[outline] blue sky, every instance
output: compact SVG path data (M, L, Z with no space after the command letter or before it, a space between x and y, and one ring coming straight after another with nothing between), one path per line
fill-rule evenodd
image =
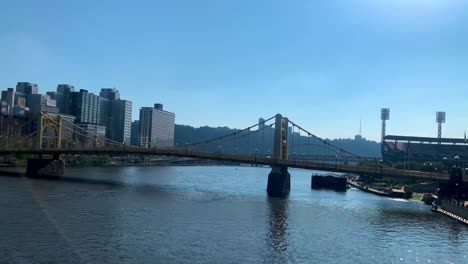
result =
M387 126L388 133L427 136L436 136L435 111L447 111L447 123L442 131L444 136L463 137L463 131L468 129L468 1L454 0L329 0L320 1L300 0L253 0L90 1L6 0L0 2L0 88L13 87L18 80L38 83L41 92L55 90L58 83L66 83L98 93L101 87L117 87L123 98L133 101L133 117L138 118L138 108L159 102L165 104L165 109L176 113L176 123L197 126L205 125L243 128L257 121L258 117L268 117L281 113L319 136L332 138L351 137L357 133L362 119L364 137L376 140L380 137L380 107L391 108L391 119Z

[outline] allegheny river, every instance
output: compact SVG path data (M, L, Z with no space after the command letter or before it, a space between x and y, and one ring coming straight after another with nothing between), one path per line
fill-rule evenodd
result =
M44 180L5 176L0 178L0 263L418 263L468 263L468 227L442 214L431 212L430 207L420 202L380 197L352 188L343 193L310 189L310 176L318 172L307 170L289 169L291 176L291 191L288 198L269 198L265 192L270 167L188 166L160 167L155 166L137 166L133 167L68 167L62 180Z

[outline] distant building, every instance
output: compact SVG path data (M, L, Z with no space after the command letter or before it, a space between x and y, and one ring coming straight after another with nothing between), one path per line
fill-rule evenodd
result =
M21 91L25 91L28 93L21 93L15 92L15 88L9 88L1 92L1 114L5 116L6 115L13 117L17 117L24 118L30 109L26 105L27 100L29 99L32 94L29 92L33 91L37 91L37 89L33 89L34 85L31 84L29 85L30 89L26 89L25 87L27 83L17 83Z
M132 102L127 100L122 100L118 99L120 100L115 100L111 101L111 125L110 127L111 131L110 135L110 139L123 143L130 144L131 135L132 113Z
M0 100L0 112L2 116L4 116L8 115L9 112L7 102L6 102L2 100L1 102Z
M100 97L105 98L111 100L118 100L120 99L120 95L119 91L115 88L102 88L100 93Z
M3 144L8 144L8 142L14 142L25 135L31 134L34 129L34 124L27 119L16 116L2 116L0 124L0 133L4 134L8 133L9 136L6 138L4 138ZM24 140L23 143L27 143Z
M111 100L104 98L100 96L99 98L100 104L99 109L100 107L99 116L99 124L102 125L106 126L106 128L108 128L106 133L107 133L106 137L110 139L110 129L112 125L112 121Z
M74 125L75 117L71 115L64 114L60 114L60 115L63 119L62 124L61 135L62 141L61 146L64 147L69 147L67 148L73 147L76 142L76 138Z
M14 104L15 92L13 88L8 88L7 90L3 91L2 90L1 99L4 103L5 101L6 107L6 113L8 114L11 109L13 108Z
M100 124L100 97L83 89L81 89L77 92L71 92L71 114L76 117L76 123Z
M56 106L56 101L52 99L51 99L49 95L37 94L33 94L29 96L28 100L29 114L33 117L42 112L55 113L59 113L59 109Z
M66 84L59 84L56 92L49 92L46 94L55 100L60 113L72 115L76 117L75 123L80 124L91 124L105 126L106 130L106 138L123 143L130 144L131 130L132 102L125 100L120 100L120 94L118 90L114 88L105 88L101 89L100 96L90 93L86 90L82 89L76 92L74 86Z
M25 117L27 113L29 110L30 109L26 107L21 105L14 105L12 109L11 108L9 116L10 115L14 117L21 117L21 118Z
M82 129L78 144L85 147L94 147L105 146L106 142L105 138L106 132L106 127L101 125L93 124L76 124Z
M132 122L131 129L131 145L139 146L140 130L140 121L138 120L136 120Z
M144 107L140 109L140 146L149 147L172 147L174 144L174 137L175 115L174 113L168 112L163 110L163 104L155 104L154 107Z
M60 114L72 114L72 94L70 93L74 92L74 86L66 84L59 84L56 92L47 92L46 94L50 96L52 100L53 99L56 100L56 105L59 110Z
M14 105L18 105L21 107L29 107L28 102L29 96L33 94L38 94L38 85L33 83L25 82L18 82L16 86L16 89L14 101Z
M130 144L131 132L132 104L132 102L127 100L121 100L119 91L114 88L102 88L100 94L100 124L107 127L106 138L123 143Z
M265 126L265 119L261 118L259 118L259 128L260 130L264 128Z
M33 83L25 82L18 82L16 88L16 92L29 95L34 94L38 94L38 85Z
M157 103L155 104L154 105L154 109L159 110L163 110L163 105L158 103Z
M16 86L16 92L14 92L13 106L18 106L15 111L18 109L23 109L20 111L26 111L29 106L29 99L31 95L38 94L38 85L33 83L25 82L18 82Z

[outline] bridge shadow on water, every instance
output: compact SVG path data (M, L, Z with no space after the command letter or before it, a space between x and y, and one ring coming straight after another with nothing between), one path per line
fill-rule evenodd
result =
M267 197L268 207L268 229L266 240L267 251L267 255L265 259L265 263L285 263L287 262L288 236L288 198Z
M47 181L61 183L69 183L87 185L94 185L108 187L129 188L133 188L137 189L141 191L149 190L154 191L161 191L165 188L161 186L138 183L137 185L127 182L123 182L118 180L100 179L79 177L73 176L65 176L61 177L53 176L27 177L24 172L12 171L0 171L0 177L22 178L37 181Z

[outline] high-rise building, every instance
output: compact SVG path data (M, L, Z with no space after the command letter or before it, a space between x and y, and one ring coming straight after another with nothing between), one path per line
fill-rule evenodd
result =
M29 109L26 105L26 99L30 97L30 94L19 93L15 92L15 88L6 88L8 89L1 92L1 111L2 115L7 115L15 117L24 117L28 113Z
M40 113L40 112L57 113L59 112L59 110L56 106L56 101L52 99L51 99L49 95L37 94L31 94L30 96L29 94L28 102L29 112L32 117Z
M76 123L96 124L100 124L100 97L83 89L81 89L77 92L71 92L71 114L76 117Z
M115 88L102 88L100 93L100 97L102 97L111 100L118 100L120 99L120 95L119 91Z
M38 85L33 83L25 82L18 82L16 88L16 92L30 95L33 94L38 94Z
M13 106L14 106L14 102L15 92L13 88L7 88L7 90L3 91L2 92L1 96L1 100L5 102L6 104L7 109L6 110L8 113Z
M111 121L112 117L111 112L111 102L109 99L101 97L99 97L100 103L100 118L99 116L100 125L103 125L109 128L111 127ZM110 129L109 129L108 128L106 133L109 133L105 136L108 138L111 136L109 135Z
M0 112L2 116L1 118L4 118L2 117L8 115L9 112L7 103L6 102L2 100L1 102L0 100ZM0 124L0 128L2 125L3 124ZM0 130L1 132L1 128Z
M106 127L101 125L93 124L78 124L78 126L82 129L79 141L79 144L83 146L94 147L105 146L106 142L105 137L106 131Z
M151 146L152 139L151 136L152 128L153 114L154 108L152 107L141 107L139 116L140 122L140 135L139 144L140 146L149 147Z
M111 116L112 114L110 130L111 128L110 139L127 144L130 144L131 133L132 113L132 102L127 100L122 100L114 100L110 101L111 103Z
M18 82L16 86L16 91L14 97L14 105L18 105L20 108L24 108L29 107L29 103L28 100L30 96L34 94L38 94L38 85L33 83L25 82Z
M263 118L259 118L259 128L260 130L264 128L265 126L265 119Z
M149 147L172 147L174 144L174 137L175 115L174 113L168 112L163 110L163 104L155 104L154 107L144 107L140 109L140 146Z
M132 122L131 129L131 145L139 146L140 130L140 121L138 120L136 120Z
M132 104L132 102L127 100L121 100L119 91L114 88L102 88L100 94L100 99L101 103L100 110L100 124L101 124L107 127L106 136L109 139L123 143L130 144L131 132Z
M56 100L56 104L58 108L60 113L65 114L71 114L72 112L71 105L72 107L72 98L71 93L74 92L74 86L66 84L59 84L56 92L47 92L46 94L50 96L52 100L53 99Z

